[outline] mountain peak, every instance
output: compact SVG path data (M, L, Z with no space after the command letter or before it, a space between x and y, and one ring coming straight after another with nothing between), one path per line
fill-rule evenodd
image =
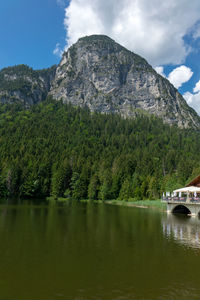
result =
M7 68L0 70L0 102L5 103L21 102L26 107L42 101L49 95L56 99L67 103L69 102L76 106L87 106L91 111L95 111L103 113L117 113L125 117L133 117L137 114L138 110L161 117L166 123L175 124L182 128L200 128L200 118L194 110L188 106L184 99L168 80L159 75L148 63L144 58L128 50L107 36L103 35L94 35L81 38L64 53L59 65L48 69L35 71L27 66L21 65Z
M136 54L127 49L108 36L99 34L100 35L92 35L79 38L77 42L77 43L73 44L78 47L99 47L99 50L102 50L102 48L107 48L111 50L125 51L126 52L130 54L131 53L135 55L137 55Z
M182 128L192 127L199 128L200 124L200 119L194 110L189 107L183 98L168 80L157 74L155 70L149 65L145 59L123 47L107 36L103 35L92 35L81 38L65 52L61 61L57 69L55 79L52 83L50 94L57 100L61 99L65 102L70 102L74 105L83 106L88 106L91 111L98 111L104 113L119 113L125 117L134 117L138 109L161 117L166 123L175 124Z
M113 39L106 35L99 34L95 34L93 35L85 36L78 39L78 42L84 42L88 43L89 42L104 41L111 42L116 42Z

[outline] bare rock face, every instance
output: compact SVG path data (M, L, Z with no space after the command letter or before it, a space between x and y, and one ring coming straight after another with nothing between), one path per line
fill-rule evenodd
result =
M51 84L50 94L56 99L65 102L70 102L74 105L81 106L87 106L92 111L96 111L104 113L118 113L125 117L133 117L138 109L161 117L166 123L175 124L182 128L186 128L191 127L196 128L200 128L200 118L193 109L189 107L184 99L168 80L159 75L144 59L121 46L107 36L99 35L94 35L79 39L77 43L71 46L63 55L61 62L57 68L55 77Z
M36 71L29 67L25 65L19 65L17 66L5 68L0 71L0 103L11 103L18 102L23 103L25 107L29 107L34 104L46 99L48 93L50 89L50 84L55 75L55 71L56 67L55 66L51 67L53 68Z
M143 58L127 50L108 37L101 35L92 35L92 36L81 38L63 54L60 64L47 69L36 71L25 65L20 65L3 69L0 72L0 103L13 103L18 102L23 103L25 108L29 108L30 106L42 101L49 95L58 100L78 106L86 106L92 111L97 111L103 113L118 113L125 117L134 117L138 111L153 114L162 118L166 123L175 124L182 128L200 128L200 118L194 110L188 106L184 99L168 80L159 75Z

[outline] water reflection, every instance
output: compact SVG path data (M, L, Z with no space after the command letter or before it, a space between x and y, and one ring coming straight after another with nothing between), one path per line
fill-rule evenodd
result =
M162 226L163 234L168 238L172 238L176 241L188 247L196 248L200 248L200 222L199 218L195 217L195 218L178 215L168 214L167 216L163 217L162 222Z
M194 251L189 247L177 247L176 240L187 240L191 247L193 236L198 230L200 221L195 219L185 219L167 215L158 211L145 209L115 206L105 204L83 203L71 202L62 207L52 204L39 206L34 204L8 205L0 205L0 300L6 299L35 300L53 300L61 297L66 300L84 299L91 300L97 299L110 300L125 299L129 300L138 299L158 300L165 299L181 300L200 299L199 277L200 261L200 251Z

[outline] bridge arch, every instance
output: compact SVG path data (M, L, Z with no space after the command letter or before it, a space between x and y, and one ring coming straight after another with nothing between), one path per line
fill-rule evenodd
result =
M177 205L173 208L172 213L177 214L187 214L185 215L191 214L191 211L188 209L190 208L188 208L184 205L179 204Z

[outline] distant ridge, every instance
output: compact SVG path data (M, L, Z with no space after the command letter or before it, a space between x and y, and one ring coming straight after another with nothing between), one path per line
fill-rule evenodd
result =
M0 103L12 103L17 101L23 103L26 108L34 104L45 100L47 96L51 96L57 100L61 100L66 103L71 103L76 106L86 106L92 111L97 111L103 113L118 113L125 117L134 117L138 110L161 117L165 123L174 124L182 128L200 128L200 118L194 110L188 106L183 97L169 81L161 76L149 65L145 59L123 47L107 36L101 35L94 35L81 38L64 53L59 65L48 69L36 71L24 65L6 68L0 71Z

